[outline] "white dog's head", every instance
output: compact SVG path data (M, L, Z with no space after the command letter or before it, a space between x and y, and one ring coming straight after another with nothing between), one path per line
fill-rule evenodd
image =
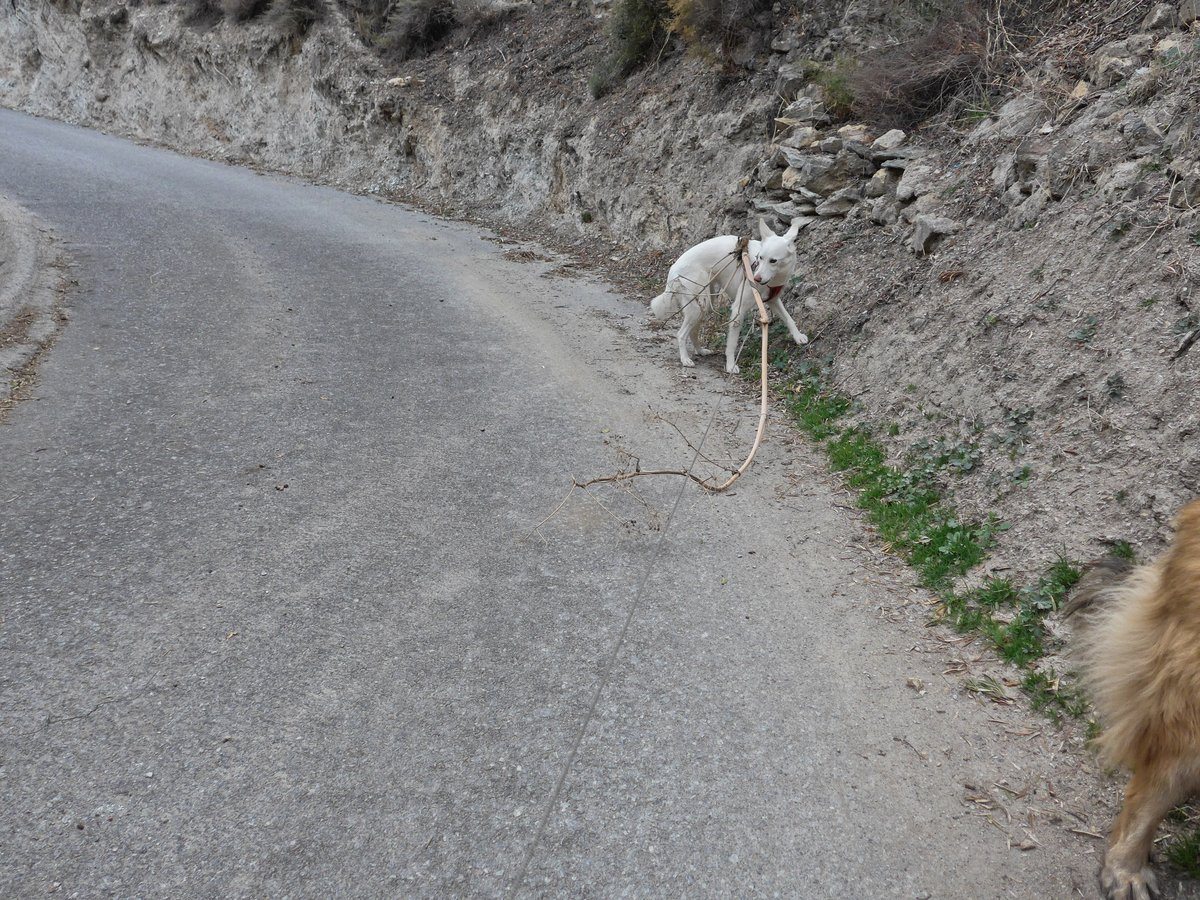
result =
M759 284L771 285L780 284L788 278L794 270L796 258L796 241L799 231L800 223L795 219L788 231L783 235L776 235L760 217L759 224L761 239L757 250L752 256L752 264L753 280Z

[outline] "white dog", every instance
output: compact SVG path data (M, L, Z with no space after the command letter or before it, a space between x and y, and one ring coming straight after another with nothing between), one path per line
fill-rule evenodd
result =
M698 332L704 316L713 309L721 295L729 300L731 308L726 345L726 372L739 373L736 359L742 320L756 306L737 248L739 240L736 236L722 236L707 240L685 251L669 270L666 290L651 301L651 309L657 319L665 321L682 311L682 321L678 336L680 360L683 367L693 367L692 351L707 355L712 352L698 346ZM785 323L792 338L799 345L808 344L808 337L801 332L781 302L780 296L796 266L796 241L801 221L795 220L784 236L777 235L760 219L761 241L749 241L748 248L754 281L769 308Z

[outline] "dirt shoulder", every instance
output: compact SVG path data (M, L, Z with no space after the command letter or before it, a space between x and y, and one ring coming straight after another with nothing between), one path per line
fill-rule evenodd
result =
M29 387L33 384L40 359L49 348L66 320L62 299L67 283L65 272L66 259L50 232L25 209L10 199L0 195L0 425L16 404L27 398Z

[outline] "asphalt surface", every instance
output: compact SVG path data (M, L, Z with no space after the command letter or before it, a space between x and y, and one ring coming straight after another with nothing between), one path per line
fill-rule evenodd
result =
M704 451L736 458L754 429L753 397L725 393L716 361L683 379L668 335L643 330L644 308L589 279L548 274L558 262L522 261L481 231L366 198L180 156L62 125L0 111L0 187L53 227L73 256L80 287L68 301L71 320L42 362L38 386L0 429L0 895L157 897L522 896L1054 897L1090 887L1095 859L1086 840L1041 833L1038 851L1012 849L1015 824L983 822L963 796L967 780L1046 777L1030 740L997 745L994 711L940 687L941 659L914 656L905 626L878 621L880 609L911 590L886 576L868 577L862 532L805 447L774 429L755 468L731 496L713 497L668 478L572 497L540 529L576 477L613 472L624 448L650 466L687 464L692 452L660 414L697 441L713 421ZM905 683L915 675L939 686L925 694Z

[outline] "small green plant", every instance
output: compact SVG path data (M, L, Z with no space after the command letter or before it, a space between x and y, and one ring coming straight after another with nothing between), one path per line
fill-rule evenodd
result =
M1032 468L1028 465L1023 465L1013 473L1012 478L1013 482L1020 484L1026 484L1030 479L1032 475Z
M834 423L850 409L850 402L847 398L827 394L811 386L806 386L797 391L792 392L790 399L790 407L793 415L804 430L816 440L824 440L838 430Z
M1037 301L1035 305L1039 310L1048 311L1053 311L1058 309L1061 305L1061 301L1059 297L1053 293L1047 293L1043 298Z
M589 211L586 210L581 213L580 218L581 223L586 224L592 223L594 220L593 214Z
M1131 543L1126 540L1117 540L1111 544L1111 554L1126 560L1132 563L1136 563L1136 553Z
M1057 716L1063 714L1079 717L1087 707L1080 695L1061 688L1058 677L1038 670L1034 666L1045 654L1045 643L1048 635L1044 622L1046 616L1059 608L1067 592L1081 577L1081 570L1061 556L1035 585L1019 589L1008 579L988 578L981 586L968 591L947 593L942 599L941 616L959 631L983 635L1002 659L1026 671L1022 686L1037 708Z
M1046 714L1056 721L1061 721L1064 717L1074 719L1083 719L1088 713L1089 707L1085 696L1077 687L1063 684L1052 668L1044 671L1034 670L1027 672L1022 681L1022 690L1029 698L1032 706L1035 710ZM1099 734L1098 724L1093 720L1088 720L1089 733L1095 728L1095 737Z
M1123 398L1127 392L1128 386L1126 381L1121 373L1113 373L1108 376L1105 381L1105 388L1107 397L1111 400L1119 400Z
M1167 72L1173 72L1179 69L1184 63L1187 55L1179 49L1170 49L1158 60L1158 64Z
M1176 321L1173 327L1175 334L1180 335L1184 334L1193 330L1200 326L1200 313L1194 312L1188 312L1187 314Z
M910 468L920 471L923 477L930 478L938 471L947 467L960 474L965 474L975 469L982 457L982 453L977 444L970 442L957 441L952 442L943 437L933 441L923 439L915 443L910 453Z
M845 118L851 115L855 101L852 79L856 64L852 57L839 57L831 64L825 64L815 61L805 62L804 71L809 81L820 86L829 111L837 118Z
M1021 687L1035 707L1053 718L1084 716L1088 707L1078 691L1062 684L1055 672L1037 667L1052 639L1045 618L1060 607L1067 592L1082 576L1079 568L1061 555L1033 585L1021 586L1006 578L988 578L974 589L952 590L954 582L983 561L997 534L1008 527L995 520L980 522L963 521L940 482L945 472L969 473L977 467L981 452L975 442L944 439L916 442L901 465L889 465L885 449L865 423L846 425L842 420L857 409L852 400L824 386L830 363L799 355L789 348L788 353L771 361L772 369L789 377L783 392L795 424L826 448L830 465L858 495L858 502L886 545L912 567L924 585L940 593L939 619L961 631L984 638L1002 659L1022 670ZM1016 456L1035 411L1029 407L1006 411L1008 432L997 441ZM967 688L1008 698L1003 685L993 679L991 683L976 681ZM1017 481L1030 477L1028 465L1013 478ZM743 367L744 377L757 378L752 366ZM894 422L886 429L891 437L900 430ZM972 433L982 434L982 423L976 423Z
M1138 307L1142 309L1149 309L1159 302L1160 298L1157 296L1152 296L1139 301Z
M1028 437L1029 425L1035 414L1035 410L1031 406L1013 409L1006 409L1004 430L998 434L991 436L994 446L1004 449L1011 460L1015 460L1017 456L1023 452L1024 446Z
M1038 608L1044 612L1058 609L1069 590L1076 585L1082 576L1082 569L1061 554L1043 578L1039 582L1036 592L1039 599Z
M892 422L887 427L886 432L888 436L893 437L900 435L900 427L898 423Z
M1167 846L1165 855L1171 865L1193 878L1200 878L1200 830L1194 824L1191 828L1171 841Z
M972 127L992 117L993 111L988 104L977 102L965 106L955 122L960 125Z
M1098 321L1095 316L1089 316L1084 320L1083 324L1069 335L1070 340L1084 346L1094 339L1098 326Z

